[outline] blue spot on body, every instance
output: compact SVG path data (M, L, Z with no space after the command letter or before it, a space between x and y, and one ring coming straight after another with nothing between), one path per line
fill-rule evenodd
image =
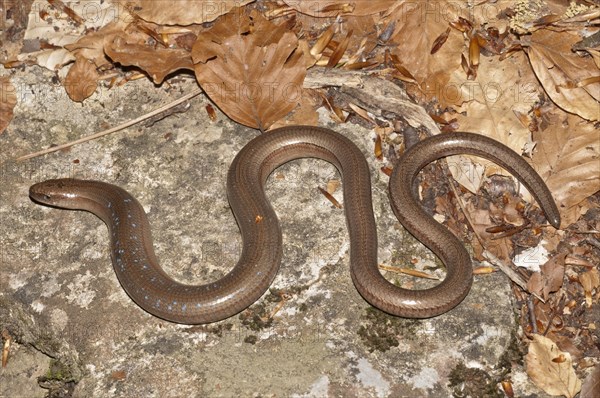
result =
M183 304L181 309L182 311L186 311L187 305L185 304Z

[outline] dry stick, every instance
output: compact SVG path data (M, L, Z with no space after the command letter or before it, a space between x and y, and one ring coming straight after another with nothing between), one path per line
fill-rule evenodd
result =
M197 90L186 95L151 112L112 128L79 139L68 143L56 146L37 152L21 156L15 160L20 161L30 159L39 156L57 151L82 143L101 137L126 128L138 123L176 106L198 95L203 91Z

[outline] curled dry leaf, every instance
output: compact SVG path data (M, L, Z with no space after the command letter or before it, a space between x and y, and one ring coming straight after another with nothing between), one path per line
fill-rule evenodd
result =
M529 346L529 351L525 358L526 360L527 373L533 382L540 388L550 395L561 395L570 398L574 397L581 389L581 380L578 379L574 371L570 354L561 352L553 341L541 335L534 335L533 340ZM554 359L560 357L560 354L564 356L565 360L561 362L555 362Z
M143 19L150 22L167 25L183 25L200 24L206 22L210 22L227 13L235 6L243 6L253 0L238 0L234 1L226 0L217 1L209 0L171 0L167 3L162 1L132 0L120 0L118 1L128 8L131 12Z
M182 49L176 49L153 46L141 43L137 40L133 42L128 42L129 37L117 36L112 42L105 46L105 53L115 62L128 66L135 66L145 71L152 79L155 83L160 84L165 78L169 74L179 70L193 70L193 65L189 51Z
M532 275L527 283L527 290L530 292L542 297L545 301L549 296L549 294L556 291L562 287L565 270L565 260L567 253L562 253L553 257L542 266L540 272L536 272Z
M76 62L71 67L63 83L64 86L67 93L72 100L76 102L81 102L92 95L96 91L99 75L96 66L94 63L80 56L81 57L77 57Z
M236 9L220 18L210 30L200 33L192 50L192 54L197 80L208 95L222 111L235 121L248 126L264 130L291 111L301 102L303 82L306 72L302 51L298 47L298 41L295 35L284 26L277 26L268 21L255 11L249 17Z
M10 81L9 77L0 77L0 133L4 132L4 131L10 123L13 117L13 110L16 104L17 100L15 88Z
M446 41L447 40L450 33L450 27L449 27L441 34L435 39L431 49L430 52L431 55L435 54L442 46Z
M600 121L600 83L594 83L581 87L577 87L578 83L587 78L598 75L599 69L590 58L580 57L571 51L571 47L579 40L581 36L565 32L556 32L548 30L539 30L532 34L528 55L531 65L544 89L553 102L566 111L578 115L587 120L592 121Z
M382 0L360 1L336 0L305 0L301 1L293 0L283 0L287 5L301 13L317 17L330 17L342 14L349 13L356 16L360 16L374 14L386 11L395 6L396 0Z

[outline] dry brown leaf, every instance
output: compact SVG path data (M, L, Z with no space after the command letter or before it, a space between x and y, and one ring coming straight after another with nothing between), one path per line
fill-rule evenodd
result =
M71 67L63 83L64 86L67 93L72 100L76 102L81 102L92 95L96 91L99 75L95 64L89 60L79 56Z
M535 385L551 395L562 395L571 398L575 396L581 389L581 380L578 379L574 371L570 354L566 352L561 352L553 341L541 335L534 335L533 340L529 346L529 351L525 358L526 360L527 373ZM563 354L565 360L561 362L554 362L554 360Z
M587 48L586 50L592 57L596 66L600 69L600 49L595 49Z
M390 41L395 45L393 51L401 61L403 65L419 83L427 99L440 98L441 104L448 103L442 99L447 95L446 90L452 88L447 86L450 75L454 70L460 68L461 58L460 54L464 47L464 41L461 33L453 29L444 44L434 55L429 53L435 41L448 27L449 22L457 20L459 15L455 11L460 11L451 1L436 1L434 6L424 1L398 1L397 6L391 14L383 20L385 24L395 24L395 30Z
M510 257L513 250L513 243L510 238L503 238L494 240L494 235L486 231L492 224L490 220L491 213L501 211L496 206L490 205L490 210L485 210L477 209L472 202L467 202L465 205L466 210L470 217L471 224L476 233L471 242L476 258L481 260L485 259L484 251L490 252L499 259L506 262L511 261Z
M574 87L580 81L599 74L599 69L590 58L580 57L571 51L571 47L582 38L578 35L567 32L556 32L548 30L540 30L532 33L530 46L527 53L532 67L549 97L560 107L568 112L576 114L587 120L594 121L600 120L600 83L595 83L580 87Z
M117 36L112 42L105 46L105 53L115 62L128 66L135 66L145 71L152 79L156 83L160 85L167 75L179 70L194 70L194 68L190 54L187 50L179 49L166 48L159 46L152 46L142 43L134 39L132 43L127 41L132 39L128 37Z
M302 92L302 97L300 105L293 109L292 112L285 116L285 118L280 119L273 124L270 128L273 129L275 128L293 125L307 125L318 126L318 117L317 108L321 106L322 100L313 89L304 89Z
M600 279L598 269L594 268L580 275L579 276L579 281L584 289L587 307L590 308L593 303L593 298L592 293L594 289L598 289L600 286Z
M118 0L134 14L147 21L163 25L184 25L199 24L212 21L229 12L236 6L242 6L249 3L254 0L235 0L237 1L225 0L218 1L210 0L170 0L168 3L163 1L133 0Z
M0 77L0 134L5 130L10 123L13 117L13 110L17 102L17 100L15 88L10 81L9 77L4 77Z
M118 35L128 35L129 41L133 41L132 35L136 36L139 41L143 40L148 36L136 30L128 28L131 21L125 18L121 18L104 26L97 31L89 33L82 37L74 43L65 46L65 48L77 56L81 56L94 62L97 67L102 67L110 64L110 60L105 56L104 47L112 42Z
M522 54L516 54L512 57L501 61L496 57L482 57L478 70L478 78L474 81L468 81L463 71L457 71L453 73L449 82L449 86L455 89L451 94L449 90L446 96L440 99L444 104L456 106L459 113L454 115L459 123L461 131L468 131L482 134L501 142L520 154L524 146L531 141L530 132L520 121L515 111L526 114L538 100L539 91L535 76L526 65L526 57Z
M330 68L335 67L339 63L346 51L351 37L352 37L353 31L351 30L346 33L345 37L339 42L334 50L331 54L327 62L326 66Z
M588 375L584 381L581 391L580 398L597 398L600 394L600 364L597 364L592 372Z
M568 210L577 205L589 196L600 190L600 131L591 124L574 115L569 115L558 109L552 112L547 112L544 117L549 121L546 129L533 132L533 138L537 143L532 160L533 166L547 184L563 216L562 225L568 225L575 221L573 213ZM572 215L567 218L568 213Z
M553 257L540 267L541 271L533 274L527 282L527 290L530 292L542 297L545 301L549 296L549 294L558 290L562 287L565 269L565 265L564 263L567 253L562 253Z
M303 81L306 73L305 62L302 52L298 47L298 41L295 35L283 26L274 25L255 11L249 16L241 14L237 9L218 19L213 28L205 32L200 33L192 51L197 80L208 95L222 111L235 121L248 126L265 130L296 107L301 102Z
M386 11L396 5L397 0L382 0L360 1L336 0L305 0L301 1L293 0L283 0L287 5L301 13L317 17L327 17L336 16L341 14L350 13L355 16L360 16L374 14Z
M376 26L379 19L371 15L363 16L354 15L344 16L341 20L340 26L342 35L350 31L354 32L350 38L347 52L349 57L356 57L358 53L364 55L370 54L376 46L378 39Z

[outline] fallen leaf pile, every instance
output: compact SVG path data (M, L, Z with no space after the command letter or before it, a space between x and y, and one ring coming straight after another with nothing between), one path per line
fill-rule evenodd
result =
M194 74L200 87L224 115L241 124L265 131L286 124L318 124L317 109L322 106L337 124L351 121L372 127L377 136L376 153L387 172L401 143L396 134L410 129L434 133L458 130L476 132L500 141L526 157L548 184L562 215L561 232L545 226L542 212L525 204L513 179L499 176L504 171L480 161L456 156L447 162L457 182L462 211L458 212L455 193L439 192L436 177L424 181L424 204L447 216L448 227L471 242L476 260L508 264L523 305L522 326L532 341L526 363L531 379L549 394L575 396L581 387L580 377L600 359L598 266L600 259L600 9L597 1L528 0L462 1L299 1L101 0L59 1L8 2L3 12L0 40L4 42L0 60L6 68L35 64L56 71L70 99L83 103L102 87L118 90L124 83L144 75L159 85L183 70ZM372 87L402 87L404 97L428 111L427 121L387 109L386 104L367 100L369 92L358 94L368 78ZM0 78L0 132L10 127L16 96L7 76ZM221 117L211 106L210 120ZM472 194L483 189L483 199L476 199ZM519 264L518 272L509 264Z

